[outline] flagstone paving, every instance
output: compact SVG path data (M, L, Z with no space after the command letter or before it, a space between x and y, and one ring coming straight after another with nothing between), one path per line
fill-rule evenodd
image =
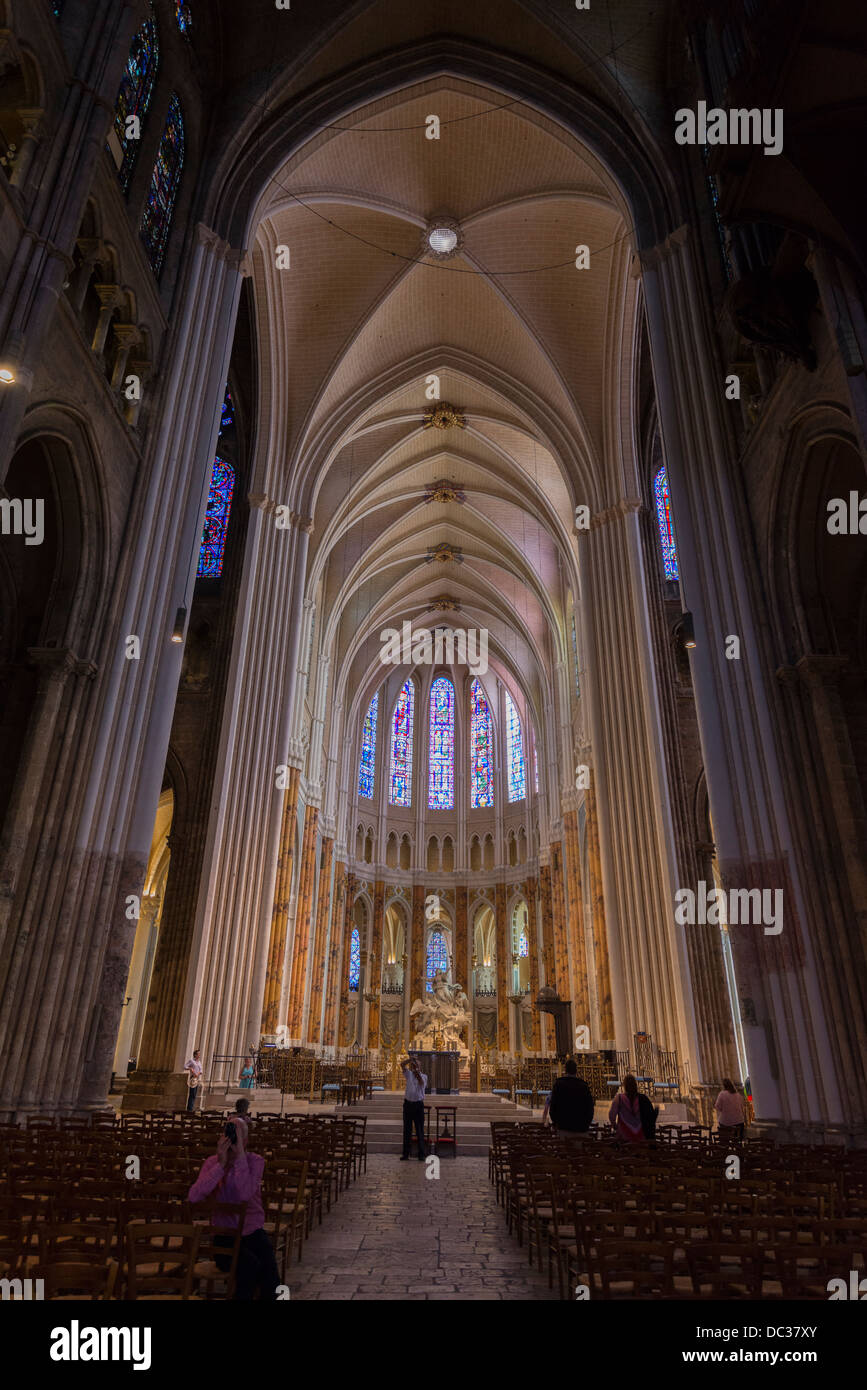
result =
M287 1277L292 1300L392 1300L493 1301L557 1299L557 1290L548 1288L547 1275L528 1265L527 1253L507 1231L503 1209L498 1207L488 1178L487 1159L467 1157L441 1161L439 1179L426 1177L426 1167L415 1159L400 1163L397 1156L369 1155L367 1173L361 1175L305 1241L302 1262L291 1265Z

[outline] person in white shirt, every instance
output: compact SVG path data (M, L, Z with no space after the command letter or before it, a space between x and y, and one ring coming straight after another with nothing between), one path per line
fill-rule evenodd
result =
M414 1125L418 1144L418 1157L421 1162L425 1160L424 1133L424 1097L427 1085L427 1075L422 1072L417 1057L404 1059L400 1064L406 1081L403 1109L403 1150L401 1161L407 1160L410 1156L410 1148L413 1125Z
M193 1111L196 1105L202 1072L202 1066L199 1058L200 1054L198 1049L193 1051L192 1057L185 1065L184 1069L188 1075L188 1090L187 1111Z

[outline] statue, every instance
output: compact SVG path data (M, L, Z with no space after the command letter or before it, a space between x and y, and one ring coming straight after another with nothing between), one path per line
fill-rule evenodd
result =
M471 1021L468 997L459 984L450 985L445 972L439 970L433 977L431 995L424 999L416 999L411 1006L410 1017L413 1022L415 1045L422 1049L435 1050L435 1040L440 1037L445 1048L456 1046L463 1055L468 1055L467 1049L461 1038L461 1033Z

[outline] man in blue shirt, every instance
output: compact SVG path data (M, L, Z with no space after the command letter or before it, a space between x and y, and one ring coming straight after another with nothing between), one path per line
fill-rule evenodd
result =
M427 1075L422 1072L417 1057L404 1059L400 1065L405 1077L405 1097L403 1105L403 1150L401 1161L407 1160L410 1156L410 1149L412 1130L414 1125L418 1144L418 1157L421 1162L425 1160L424 1135L424 1097L427 1085Z

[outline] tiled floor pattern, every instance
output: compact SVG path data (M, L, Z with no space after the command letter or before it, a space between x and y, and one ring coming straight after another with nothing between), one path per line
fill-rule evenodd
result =
M426 1177L426 1167L414 1158L401 1163L396 1155L370 1155L367 1168L305 1242L302 1263L293 1263L287 1274L292 1300L415 1300L484 1301L556 1299L558 1289L548 1290L547 1275L528 1265L526 1249L507 1233L503 1210L497 1206L487 1172L487 1159L467 1157L441 1160L439 1179Z

